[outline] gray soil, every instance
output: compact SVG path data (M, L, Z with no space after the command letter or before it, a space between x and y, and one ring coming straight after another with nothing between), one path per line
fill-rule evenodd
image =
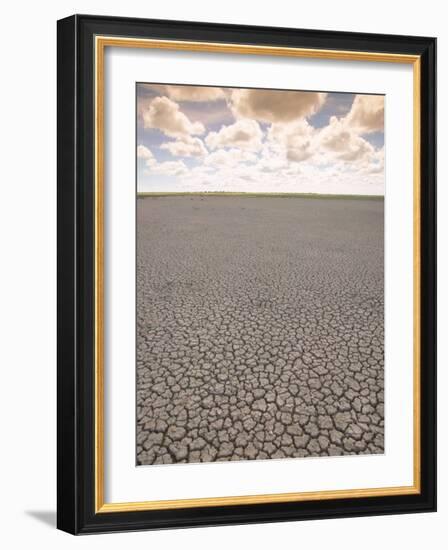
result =
M137 202L137 465L379 453L384 453L384 305L383 224L384 204L383 200L216 196L141 197Z

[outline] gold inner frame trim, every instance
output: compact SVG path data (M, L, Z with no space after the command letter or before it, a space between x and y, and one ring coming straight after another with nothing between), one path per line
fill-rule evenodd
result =
M420 415L421 399L420 376L421 372L420 357L420 318L421 306L420 279L421 267L420 166L421 162L420 125L421 110L420 91L421 82L420 57L413 55L299 48L168 40L129 38L110 36L96 36L94 48L95 60L95 265L95 352L94 356L95 402L95 459L94 463L95 493L95 513L122 512L252 504L308 501L419 494L421 490L421 434ZM106 47L141 48L151 49L291 57L336 60L402 63L413 65L413 302L414 321L413 326L413 485L407 486L268 494L133 502L106 503L104 499L104 204L104 56Z

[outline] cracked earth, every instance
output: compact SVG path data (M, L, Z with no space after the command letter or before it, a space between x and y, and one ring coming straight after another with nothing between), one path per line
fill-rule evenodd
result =
M138 465L384 453L384 325L383 200L370 200L203 196L145 197L137 200L137 461Z

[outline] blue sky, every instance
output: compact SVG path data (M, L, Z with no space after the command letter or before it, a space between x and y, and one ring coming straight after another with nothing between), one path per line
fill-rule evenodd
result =
M176 192L182 191L303 192L345 194L384 194L384 96L346 93L207 87L137 83L137 179L138 191Z

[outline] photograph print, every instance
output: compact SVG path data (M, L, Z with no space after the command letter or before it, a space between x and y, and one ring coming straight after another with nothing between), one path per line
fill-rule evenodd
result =
M339 92L235 88L151 83L136 83L136 230L137 234L136 277L136 460L137 466L227 461L318 458L384 454L384 403L384 96Z

